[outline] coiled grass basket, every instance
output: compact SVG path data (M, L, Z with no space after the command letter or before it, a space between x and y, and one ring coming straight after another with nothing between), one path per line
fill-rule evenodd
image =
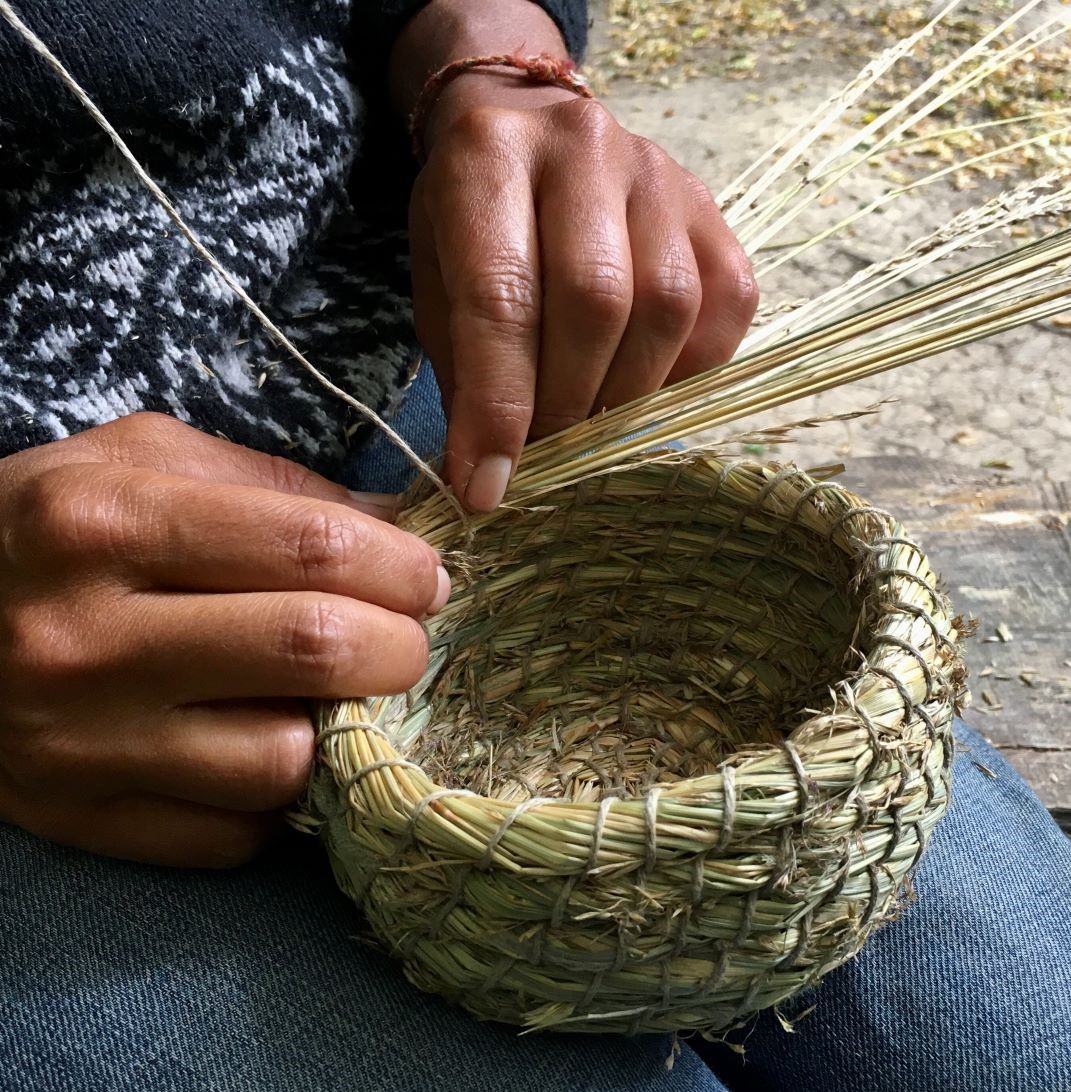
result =
M409 510L401 522L456 558L454 596L431 625L432 663L420 686L403 698L359 700L322 708L319 761L303 823L321 830L340 886L361 906L373 934L418 987L445 995L481 1018L573 1031L721 1030L803 988L846 959L896 910L905 880L947 805L952 716L965 684L956 627L928 562L896 522L838 486L791 468L731 462L701 452L656 454L518 502L480 521L471 540L437 495Z

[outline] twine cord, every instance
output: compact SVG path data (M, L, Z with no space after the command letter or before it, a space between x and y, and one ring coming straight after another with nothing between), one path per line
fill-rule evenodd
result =
M8 0L0 0L0 13L11 26L59 77L109 138L140 181L170 218L193 249L214 271L263 328L314 380L380 430L404 453L414 468L433 484L456 511L464 526L469 527L468 515L441 477L415 451L405 440L372 409L339 387L313 365L297 347L252 298L236 278L190 228L162 189L148 173L119 133L80 84L51 49L20 17Z
M410 114L409 125L413 154L419 162L426 160L425 133L429 116L444 88L459 77L471 71L486 68L503 68L512 69L532 82L557 86L589 99L594 97L584 77L578 73L574 61L544 53L528 56L513 53L503 54L478 55L453 61L434 72L427 79Z

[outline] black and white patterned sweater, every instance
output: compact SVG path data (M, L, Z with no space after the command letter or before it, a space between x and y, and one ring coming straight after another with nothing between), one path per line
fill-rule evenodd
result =
M385 59L400 28L425 0L16 0L17 9L81 82L198 234L324 372L367 404L389 413L420 355L412 331L404 215L410 165L397 144L374 134L392 132L384 100ZM312 383L265 338L217 277L194 253L57 77L0 21L0 457L144 409L162 410L209 432L331 472L362 435L352 412ZM536 0L559 23L574 54L582 48L586 27L584 0Z

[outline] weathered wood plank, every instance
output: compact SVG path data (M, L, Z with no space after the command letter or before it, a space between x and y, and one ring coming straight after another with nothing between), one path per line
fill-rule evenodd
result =
M985 469L972 473L943 468L916 457L874 457L855 460L842 478L845 485L897 516L926 550L942 577L957 609L979 621L979 633L966 649L974 701L965 718L1004 752L1058 817L1071 821L1071 488L1067 482L1013 481Z

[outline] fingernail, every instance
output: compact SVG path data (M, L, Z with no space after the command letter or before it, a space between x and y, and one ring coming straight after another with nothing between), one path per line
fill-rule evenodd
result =
M512 460L506 455L496 454L484 457L478 464L472 474L465 492L465 502L471 509L482 512L490 512L497 508L504 496L512 470Z
M428 608L428 615L432 616L440 612L445 605L451 593L451 580L445 568L440 565L437 570L438 584L436 594Z
M380 518L393 520L397 516L399 505L398 498L395 494L348 491L352 502L363 509L373 509L372 513Z

